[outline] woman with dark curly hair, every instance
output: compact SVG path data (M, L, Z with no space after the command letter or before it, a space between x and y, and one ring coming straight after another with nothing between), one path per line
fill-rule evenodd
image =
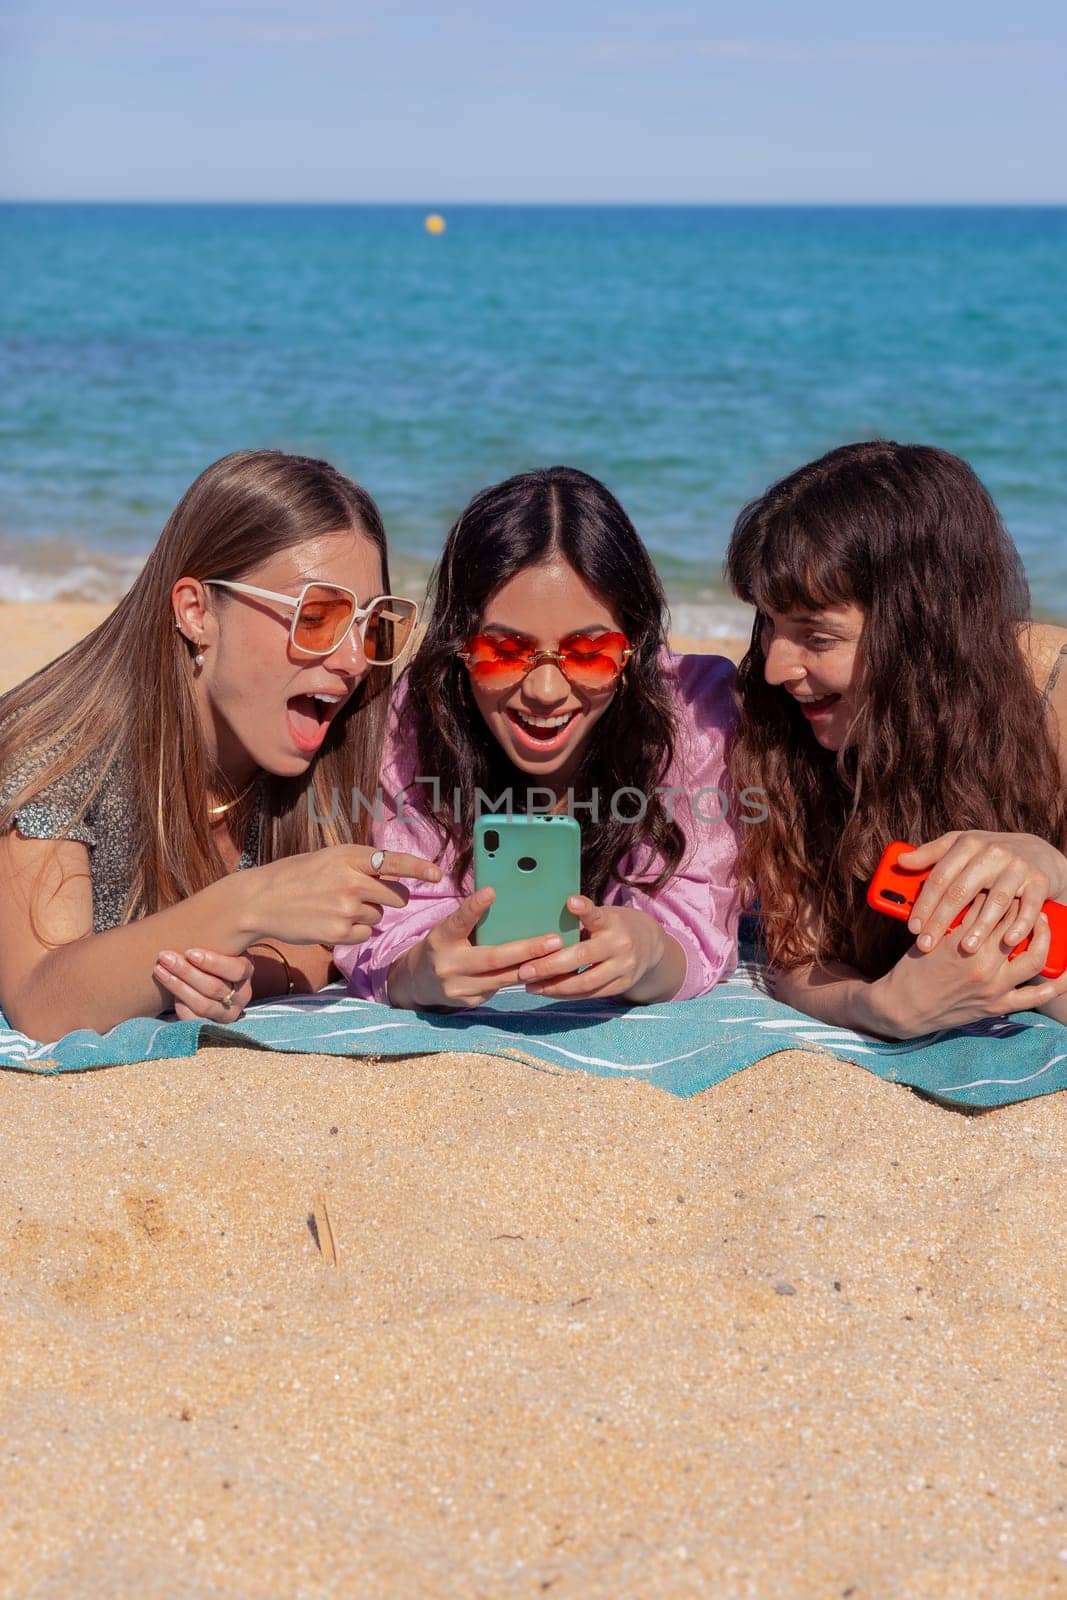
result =
M719 657L672 656L667 649L665 596L648 553L618 501L597 480L575 469L559 467L521 474L478 494L452 528L440 563L427 634L395 698L383 774L384 816L374 831L375 843L440 859L442 882L417 885L403 913L385 912L370 945L335 952L354 992L407 1007L475 1005L508 984L553 997L614 996L645 1003L704 993L732 970L735 959L735 837L726 815L723 743L732 716L730 663ZM554 935L486 948L470 939L494 892L471 892L472 829L482 799L506 794L517 811L568 811L582 823L581 894L568 903L583 927L580 942L565 949Z
M789 475L742 511L729 546L726 569L736 593L757 608L752 641L737 674L741 716L732 751L733 782L767 790L769 816L743 833L739 867L742 882L760 908L777 996L823 1020L889 1037L907 1037L1025 1008L1067 1009L1067 981L1036 982L1049 947L1043 900L1067 898L1067 671L1067 632L1029 622L1029 594L1020 560L989 495L965 462L939 449L878 441L844 446ZM896 839L920 846L900 865L932 871L907 927L868 910L864 894L885 846ZM1013 949L1033 931L1031 949L1009 961ZM947 931L959 912L974 903L959 930Z

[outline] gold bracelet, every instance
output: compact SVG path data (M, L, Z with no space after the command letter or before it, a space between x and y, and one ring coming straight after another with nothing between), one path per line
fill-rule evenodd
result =
M247 950L266 949L271 951L281 963L285 971L287 985L286 994L292 994L297 990L288 961L282 951L275 945L267 941L258 941L253 945L249 946Z

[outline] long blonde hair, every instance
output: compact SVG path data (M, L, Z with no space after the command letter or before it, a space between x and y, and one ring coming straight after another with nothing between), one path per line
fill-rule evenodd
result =
M212 838L206 803L208 790L221 785L205 753L192 679L192 647L175 628L170 591L181 576L240 579L271 556L325 532L349 529L367 537L380 553L385 591L389 586L385 531L378 508L366 491L325 462L272 450L235 451L205 469L179 501L134 585L102 623L66 653L0 698L0 778L25 769L27 780L0 802L0 833L12 828L17 810L81 767L91 778L72 823L81 820L107 781L123 781L134 812L133 876L123 913L125 923L181 901L225 875L228 870ZM317 758L299 778L265 777L259 858L264 862L338 843L364 841L369 821L365 809L352 806L352 794L373 795L377 784L390 686L389 669L371 669L333 726Z

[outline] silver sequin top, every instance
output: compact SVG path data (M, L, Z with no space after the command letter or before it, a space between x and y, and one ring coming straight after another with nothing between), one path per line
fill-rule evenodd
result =
M15 826L22 837L37 839L68 839L86 844L89 853L93 908L93 932L99 932L120 925L134 870L135 813L126 786L118 773L106 781L81 820L74 821L92 785L93 766L89 762L48 787L15 813ZM260 791L249 826L237 871L258 865L262 795ZM33 765L24 763L0 783L0 799L6 803L32 778Z

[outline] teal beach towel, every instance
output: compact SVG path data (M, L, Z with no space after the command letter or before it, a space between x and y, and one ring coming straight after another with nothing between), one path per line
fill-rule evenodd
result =
M696 1095L769 1054L789 1048L815 1049L852 1062L886 1080L908 1085L949 1104L992 1108L1067 1088L1067 1027L1030 1011L896 1044L828 1026L775 1001L760 987L758 967L746 965L707 997L644 1007L597 1001L554 1002L511 988L476 1010L450 1013L403 1011L348 997L340 984L313 995L259 1002L232 1025L138 1018L102 1034L80 1029L53 1043L38 1043L0 1023L0 1066L38 1074L61 1074L136 1062L190 1056L205 1045L229 1045L360 1058L407 1057L446 1051L519 1056L603 1077L639 1078L681 1098Z

